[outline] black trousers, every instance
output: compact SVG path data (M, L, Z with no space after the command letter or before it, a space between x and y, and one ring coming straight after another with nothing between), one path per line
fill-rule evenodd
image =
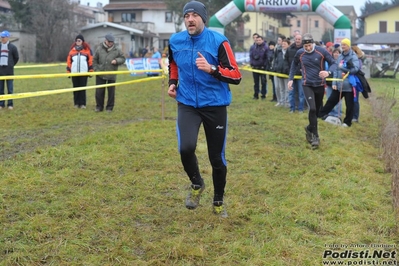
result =
M115 101L115 86L108 86L110 87L102 88L97 88L95 93L96 105L96 109L103 111L104 107L105 93L105 89L107 89L108 93L108 98L106 108L106 110L113 110ZM115 83L115 80L105 80L101 78L98 76L96 76L96 85L111 84Z
M226 183L227 167L227 163L225 157L225 149L227 129L227 106L215 107L195 108L187 105L179 104L178 109L177 128L178 146L183 166L185 171L193 184L198 184L201 177L196 155L195 154L200 125L203 124L208 150L208 157L212 167L212 176L214 188L214 200L223 200L224 191Z
M309 118L309 130L314 134L318 136L318 120L317 122L318 115L323 103L324 91L324 86L312 87L303 85L303 90L305 98L306 101L309 107L308 120Z
M320 110L319 117L323 117L327 115L335 106L335 105L339 103L339 100L343 98L345 98L346 110L345 118L344 118L343 122L349 126L351 126L354 113L354 93L352 92L342 92L340 99L340 95L340 91L338 90L333 90L331 94L323 108Z
M254 72L253 71L254 87L254 98L258 98L259 97L259 93L261 93L261 97L264 98L266 97L267 91L267 83L266 74L262 74Z
M81 105L86 105L86 90L81 90L79 91L75 91L73 92L74 100L74 105L83 106ZM86 87L88 78L87 76L75 76L77 77L72 77L72 81L73 85L74 88L81 87Z

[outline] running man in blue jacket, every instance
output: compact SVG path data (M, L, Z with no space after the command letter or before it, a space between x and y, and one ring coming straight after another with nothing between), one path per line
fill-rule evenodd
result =
M191 188L184 205L189 209L194 209L198 206L201 194L205 188L205 184L200 172L195 152L198 138L199 128L203 123L208 149L208 155L212 168L212 176L214 189L213 208L214 213L222 217L227 217L227 213L223 203L225 190L227 171L225 153L227 126L227 107L231 101L231 93L228 84L240 84L241 76L230 45L226 37L221 34L206 28L207 12L205 5L197 1L190 1L183 7L184 22L187 30L172 35L169 42L169 86L168 93L170 97L175 98L178 103L177 128L178 146L183 167L191 182Z
M325 80L330 74L335 72L337 66L336 62L326 49L315 45L312 35L308 33L304 34L302 39L303 47L297 51L291 65L288 86L289 90L292 90L293 80L297 69L301 68L302 72L303 90L305 97L309 107L309 112L308 117L309 121L309 125L305 127L307 141L311 144L313 148L317 148L320 144L317 116L321 107L322 107L324 94ZM325 62L327 61L330 67L328 71L325 68Z

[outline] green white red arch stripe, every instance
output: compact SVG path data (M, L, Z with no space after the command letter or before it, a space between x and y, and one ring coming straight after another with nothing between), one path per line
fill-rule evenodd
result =
M317 13L337 29L345 29L349 30L352 28L350 20L341 12L330 3L328 1L320 0L234 0L220 10L213 16L209 19L209 28L215 30L224 34L224 27L245 12L279 13L298 12L308 12L313 11Z

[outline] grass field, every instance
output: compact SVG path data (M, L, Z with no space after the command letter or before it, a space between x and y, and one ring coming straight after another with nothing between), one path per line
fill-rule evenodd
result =
M15 100L13 110L1 110L0 199L0 265L324 265L322 256L326 250L345 251L383 250L389 252L395 250L399 239L397 225L392 206L390 174L385 172L381 157L379 123L374 117L371 102L361 99L361 121L350 128L341 128L320 121L321 147L317 150L311 150L306 142L303 128L307 123L307 114L289 114L287 109L277 108L271 101L252 101L252 74L243 71L243 82L237 86L231 86L234 101L229 108L229 131L226 155L228 162L228 180L225 197L229 218L223 219L213 215L211 206L213 193L204 135L201 129L197 150L200 167L207 186L201 201L201 206L192 212L183 206L189 183L180 163L175 132L176 105L173 99L165 97L164 113L161 102L166 89L159 80L118 87L114 113L94 113L94 90L87 91L87 110L73 108L72 93L68 93ZM72 87L70 79L66 78L15 80L15 93L68 88ZM396 85L396 80L370 80L373 90L372 96L384 95ZM16 74L64 73L65 67L18 69ZM122 74L117 81L130 80L131 76ZM95 85L92 77L88 85ZM387 245L375 247L371 244Z

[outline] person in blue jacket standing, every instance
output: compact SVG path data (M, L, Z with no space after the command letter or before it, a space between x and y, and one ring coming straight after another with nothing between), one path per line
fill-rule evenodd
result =
M312 35L309 32L303 35L302 41L303 47L297 51L292 62L290 69L288 85L289 90L292 90L294 76L298 68L300 67L302 71L302 81L305 98L309 107L309 113L308 115L309 125L305 127L306 134L306 138L313 148L317 148L320 144L317 116L323 103L325 80L328 76L336 70L337 66L336 62L334 59L326 49L315 45ZM330 67L328 71L325 68L325 62L327 61Z
M241 80L241 74L230 45L226 37L205 27L207 12L205 5L197 1L191 1L186 4L183 9L184 22L187 30L172 35L169 42L169 84L168 95L176 100L178 104L176 128L180 155L183 166L191 182L190 191L185 202L186 209L195 209L199 205L200 197L205 188L205 182L201 175L195 153L200 125L203 124L208 148L208 155L212 168L212 176L214 189L213 206L214 213L222 217L227 217L224 200L227 171L225 155L225 151L227 128L227 107L232 100L229 84L239 84Z

